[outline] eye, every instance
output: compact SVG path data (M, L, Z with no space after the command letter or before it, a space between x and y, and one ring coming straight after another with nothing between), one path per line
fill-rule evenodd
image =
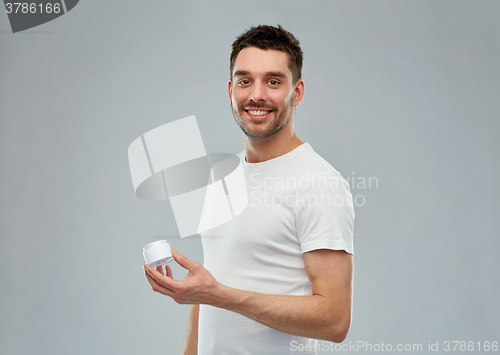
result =
M268 83L272 85L277 85L280 83L276 80L269 80Z
M239 80L238 83L240 85L246 85L250 84L250 81L249 80L241 79L243 80Z

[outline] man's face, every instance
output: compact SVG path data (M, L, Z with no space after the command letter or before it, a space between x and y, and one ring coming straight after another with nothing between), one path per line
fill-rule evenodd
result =
M242 49L235 60L232 77L228 84L228 89L233 115L239 126L250 139L259 140L269 137L280 131L288 122L295 106L299 104L302 98L303 88L302 78L294 86L292 72L288 65L289 59L287 52L272 50L264 50L254 47Z

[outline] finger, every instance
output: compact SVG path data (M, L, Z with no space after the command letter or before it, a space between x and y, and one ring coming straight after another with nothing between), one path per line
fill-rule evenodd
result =
M147 264L145 264L144 263L143 268L148 275L154 279L157 280L162 276L164 276L162 272L157 270L159 269L157 267L156 269Z
M154 291L170 297L172 297L176 296L176 293L172 290L160 284L150 275L145 271L145 273L147 280Z
M147 272L145 272L145 277L146 275L147 280L150 284L153 288L153 286L158 286L156 287L161 288L171 291L169 292L173 292L175 291L171 290L164 286L158 283L158 281Z
M166 276L172 278L173 278L173 276L171 268L169 265L167 265L165 266Z
M163 286L172 290L175 290L175 286L179 286L178 285L180 281L176 280L174 280L171 278L164 275L153 268L149 265L144 263L143 267L146 272L159 284Z
M156 271L161 272L159 273L164 274L163 268L161 265L156 267Z
M158 267L154 268L148 264L144 264L143 267L143 269L149 273L153 278L160 276L158 275L163 275L163 273L161 269L160 268L162 267Z
M181 266L186 269L190 271L195 267L196 262L193 261L189 259L181 254L175 249L173 249L172 252L172 254L176 262Z

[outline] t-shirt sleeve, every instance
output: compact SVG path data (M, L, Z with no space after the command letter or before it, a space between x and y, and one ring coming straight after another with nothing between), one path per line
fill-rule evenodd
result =
M297 234L301 248L302 253L314 250L321 249L344 250L353 255L353 230L354 216L353 201L347 181L343 178L335 171L329 171L317 175L309 181L308 185L301 192L298 196L295 207L295 211Z

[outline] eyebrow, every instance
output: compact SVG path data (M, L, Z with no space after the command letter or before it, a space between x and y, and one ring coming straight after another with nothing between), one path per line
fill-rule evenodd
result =
M284 73L277 71L272 71L265 73L266 78L267 77L279 77L286 78L286 76ZM250 72L242 70L239 70L234 73L235 78L237 76L249 76L251 75Z
M284 73L280 72L267 72L265 76L279 77L286 78L286 75Z
M235 72L234 75L235 76L246 76L251 74L247 71L246 71L239 70Z

